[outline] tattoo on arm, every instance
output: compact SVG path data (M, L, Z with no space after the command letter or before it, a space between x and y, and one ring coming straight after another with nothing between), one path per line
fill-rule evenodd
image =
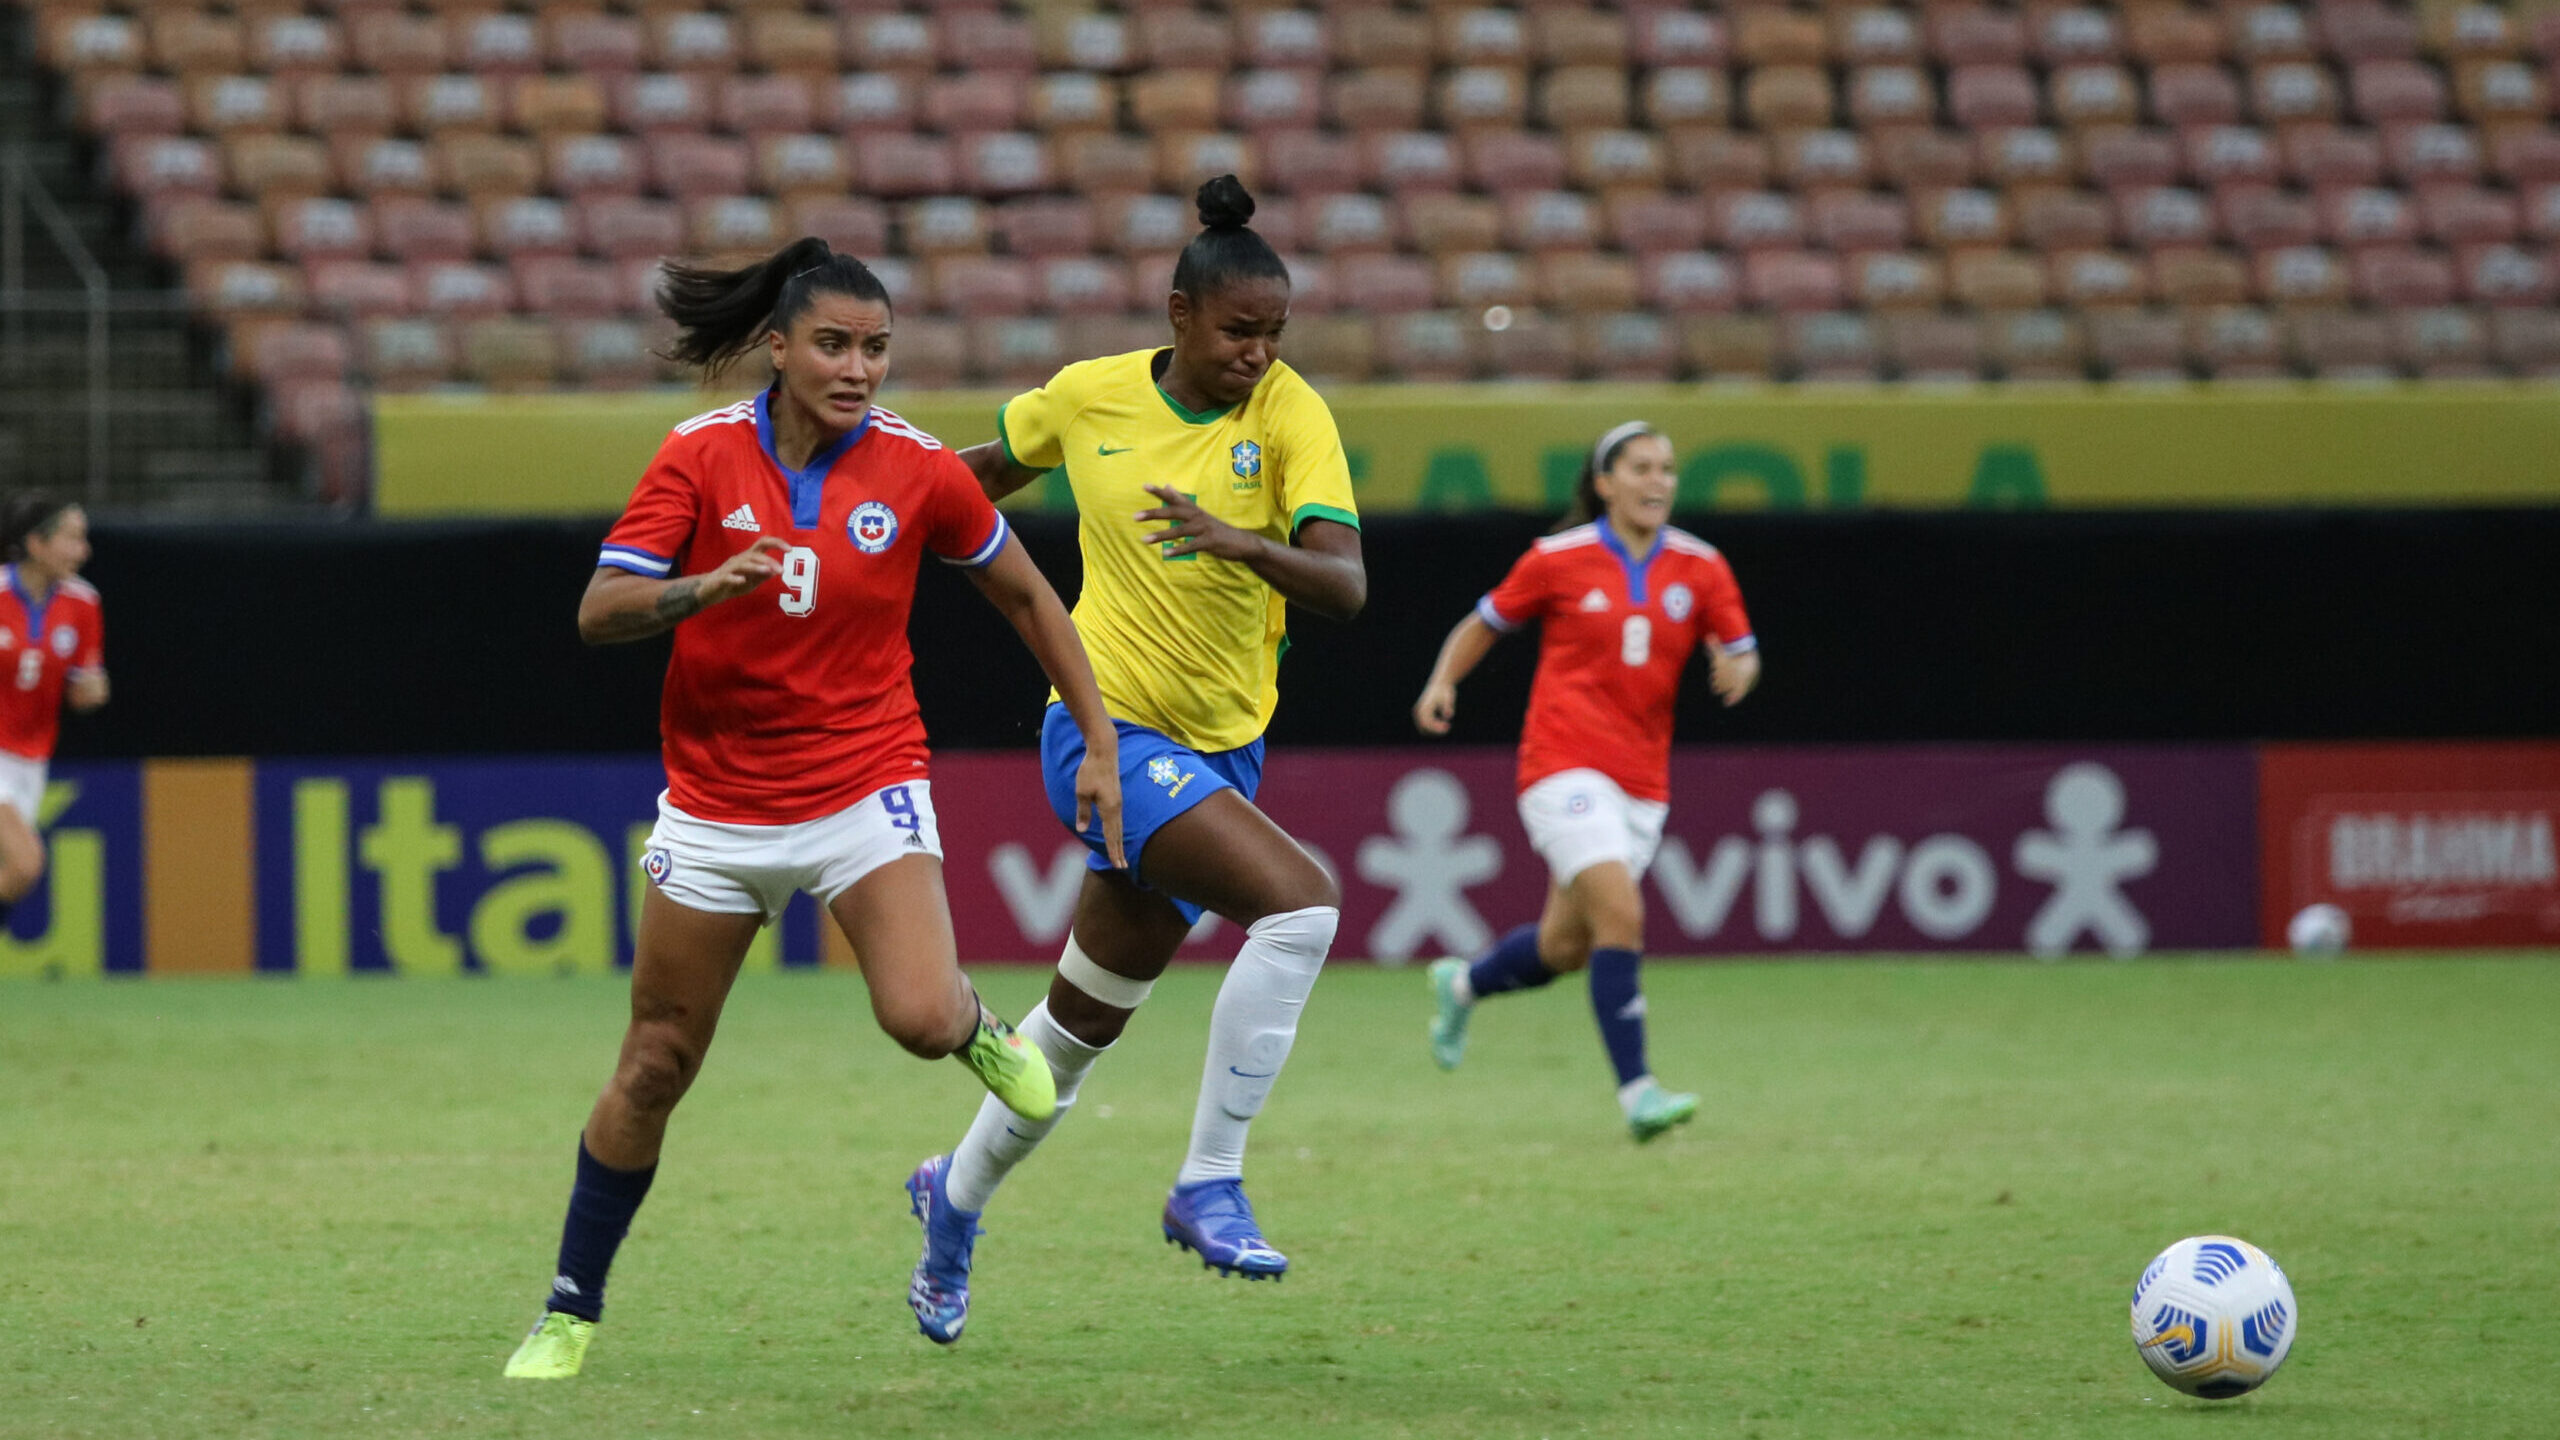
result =
M670 626L698 612L702 608L699 577L688 577L670 583L658 594L655 604L655 613L658 620Z

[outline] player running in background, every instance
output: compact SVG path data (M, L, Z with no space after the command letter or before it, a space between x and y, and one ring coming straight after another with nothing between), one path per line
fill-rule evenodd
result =
M1043 726L1043 755L1052 807L1092 850L1066 948L1046 1000L1022 1021L1054 1070L1061 1117L1205 909L1241 925L1248 935L1218 993L1190 1143L1161 1217L1163 1233L1224 1273L1277 1277L1288 1262L1263 1239L1240 1182L1247 1131L1281 1069L1339 920L1339 887L1317 862L1255 806L1289 605L1341 620L1361 610L1367 587L1347 464L1329 409L1275 354L1292 296L1286 267L1248 223L1254 203L1234 176L1218 177L1197 192L1203 230L1180 255L1168 304L1173 345L1074 364L999 412L999 439L964 453L990 495L1002 497L1063 464L1078 508L1085 583L1075 613L1121 739L1119 763L1128 805L1127 865L1075 814L1066 780L1089 760L1078 731L1053 704ZM976 1221L998 1184L1055 1126L984 1106L955 1152L924 1161L908 1184L926 1238L909 1297L924 1335L949 1344L965 1325Z
M1456 688L1501 636L1533 621L1542 624L1539 662L1519 751L1519 811L1529 839L1550 869L1551 884L1540 921L1515 928L1473 963L1444 958L1429 969L1437 1003L1431 1048L1443 1069L1460 1063L1472 1006L1484 997L1547 985L1559 974L1588 967L1591 998L1627 1122L1640 1143L1693 1116L1698 1097L1664 1091L1649 1072L1640 984L1643 912L1639 885L1660 841L1667 816L1669 755L1677 685L1694 648L1710 654L1713 687L1726 706L1738 704L1757 683L1761 664L1740 594L1727 563L1713 546L1668 524L1676 483L1671 444L1640 421L1607 431L1584 462L1568 527L1539 541L1448 635L1413 714L1424 734L1446 735L1456 708Z
M602 1307L607 1268L653 1178L669 1116L699 1071L729 989L755 933L804 890L828 909L856 952L879 1026L919 1058L957 1055L1013 1114L1045 1120L1055 1105L1049 1069L1037 1050L984 1008L957 965L906 628L922 557L958 564L1014 626L1065 698L1060 711L1094 757L1061 781L1079 818L1117 850L1119 798L1115 732L1068 613L957 456L874 401L888 371L893 309L872 271L813 237L735 272L670 266L658 302L681 328L671 353L714 374L754 349L768 350L776 380L762 394L681 423L665 441L605 543L578 615L588 643L626 642L676 629L660 714L668 782L643 866L650 882L636 936L630 1020L615 1071L585 1123L554 1282L541 1320L505 1369L510 1377L574 1376Z
M40 833L42 803L64 703L82 713L105 705L110 691L103 663L102 608L98 592L77 576L91 555L85 511L78 505L39 493L13 498L0 522L0 548L7 555L8 594L0 603L0 731L0 926L5 926L12 907L41 880L48 859Z

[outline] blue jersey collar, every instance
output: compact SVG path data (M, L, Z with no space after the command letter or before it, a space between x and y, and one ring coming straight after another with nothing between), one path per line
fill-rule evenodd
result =
M1658 529L1652 545L1641 559L1632 556L1611 523L1604 516L1594 522L1601 543L1619 562L1626 576L1630 602L1639 607L1648 604L1647 573L1651 562L1661 553L1668 527Z
M862 421L840 439L815 451L806 467L795 471L779 460L770 407L773 391L769 388L758 395L755 402L756 428L760 446L788 483L794 529L813 530L819 525L824 480L837 461L866 434L877 411L876 405L866 409Z
M18 565L12 564L7 566L9 588L25 608L29 622L29 644L40 644L44 636L46 617L52 598L60 592L61 586L57 583L43 601L37 601L23 585Z

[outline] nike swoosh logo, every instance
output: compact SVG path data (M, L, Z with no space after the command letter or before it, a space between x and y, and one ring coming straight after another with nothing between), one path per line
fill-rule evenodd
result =
M1257 1074L1248 1073L1231 1066L1230 1073L1241 1078L1253 1079L1260 1078L1271 1078L1276 1075L1276 1071Z
M1105 457L1133 451L1136 447L1120 447L1116 448L1105 446L1098 446L1098 454Z

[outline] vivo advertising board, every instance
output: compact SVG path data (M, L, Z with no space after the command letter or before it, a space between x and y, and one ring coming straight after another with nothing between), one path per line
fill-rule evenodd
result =
M627 965L645 877L639 866L662 778L653 758L519 757L469 760L240 762L234 815L153 803L152 763L63 767L47 824L54 869L0 938L0 974L223 969L205 956L236 954L262 972L588 974ZM1677 754L1667 835L1645 885L1650 949L1663 956L1845 951L2024 951L2047 955L2252 946L2259 936L2256 756L2244 747L1706 748ZM1342 880L1345 913L1338 954L1392 964L1473 950L1538 912L1548 881L1514 814L1512 755L1502 749L1277 750L1262 802ZM1085 854L1051 819L1028 752L940 755L933 776L960 952L973 962L1054 959L1072 915ZM255 895L229 918L177 904L178 881L245 838L251 855L238 869ZM791 965L844 957L805 898L759 941L751 965ZM1185 949L1195 959L1229 954L1242 937L1212 916Z

